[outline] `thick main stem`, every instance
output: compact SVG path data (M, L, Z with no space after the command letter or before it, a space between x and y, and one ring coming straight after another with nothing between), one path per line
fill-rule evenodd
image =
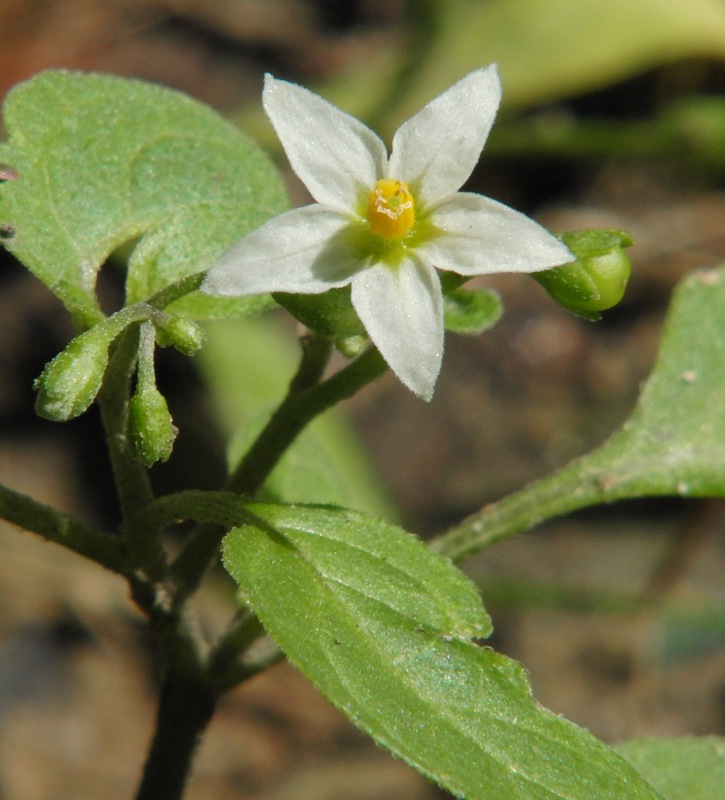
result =
M179 800L183 795L187 779L193 762L193 758L203 732L213 715L216 704L216 695L199 676L190 677L169 672L163 685L156 720L156 730L137 795L135 800Z
M224 527L205 523L187 541L168 576L174 591L167 609L157 605L152 613L152 625L157 628L157 637L165 651L162 656L166 665L166 673L157 715L157 727L136 800L180 800L199 740L214 711L218 695L233 685L245 673L234 669L235 653L258 634L256 619L249 617L232 626L210 655L195 646L198 641L184 614L187 598L197 587L209 565L216 556ZM305 342L302 361L285 399L228 482L227 490L250 494L258 489L303 428L315 417L340 400L350 396L383 372L387 366L377 351L371 350L330 379L320 383L331 349L330 343L315 336ZM137 513L128 521L142 527L144 516Z

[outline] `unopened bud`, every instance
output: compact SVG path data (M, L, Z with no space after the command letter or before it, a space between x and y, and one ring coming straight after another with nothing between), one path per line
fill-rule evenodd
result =
M136 456L145 466L150 467L158 461L167 461L171 454L178 430L173 424L166 400L154 384L145 384L137 388L129 403L128 431Z
M181 353L191 356L200 348L203 342L203 333L199 325L189 319L178 316L170 316L161 323L155 321L157 329L157 338L160 345L165 346L171 345Z
M585 229L562 234L562 240L577 259L558 267L531 274L560 305L577 315L592 320L601 319L600 312L617 305L623 297L631 271L631 264L623 249L632 245L632 241L628 234L617 230Z
M35 405L36 412L39 416L54 421L67 421L82 414L92 403L101 387L108 360L109 341L105 331L92 328L73 339L65 349L46 365L42 373L34 382L34 386L38 393Z

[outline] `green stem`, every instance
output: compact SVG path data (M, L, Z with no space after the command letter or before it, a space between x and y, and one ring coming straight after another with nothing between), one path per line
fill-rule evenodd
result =
M290 392L227 482L227 490L251 495L261 488L268 476L283 454L309 422L341 401L348 398L381 375L388 367L376 349L370 349L346 367L319 385L294 392L294 383Z
M152 624L156 638L164 648L162 655L168 670L157 714L157 728L136 800L178 800L181 796L200 735L212 716L218 695L279 659L281 654L275 649L247 663L241 663L240 655L263 632L259 621L247 611L240 611L212 651L205 657L185 611L187 598L198 586L205 572L216 558L224 531L237 522L236 514L218 493L204 501L197 493L182 493L184 503L192 514L206 515L225 524L203 523L190 535L172 567L169 577L174 594L166 608L159 601L153 606ZM320 413L353 394L385 370L386 364L376 350L369 351L328 380L320 383L331 351L331 344L317 336L305 341L301 363L284 400L229 480L226 490L238 493L252 493L260 488L280 458L304 427ZM127 524L132 528L156 531L151 539L157 542L162 526L172 521L168 515L172 504L162 498L152 503L126 502Z
M150 297L144 302L156 309L163 309L170 304L198 289L200 286L206 273L204 272L199 272L181 279L174 283L166 287Z
M201 523L212 523L229 528L242 524L248 517L243 499L237 493L203 490L187 490L160 497L142 509L133 524L160 531L180 521L191 520Z
M130 382L137 360L139 329L135 326L128 329L120 336L114 353L109 363L103 386L97 398L105 433L124 524L125 542L134 566L143 570L146 575L160 579L164 576L166 560L161 543L160 534L134 524L137 513L154 499L147 471L134 455L128 436L128 407L130 396Z
M430 547L436 552L455 561L459 561L498 542L530 530L545 521L584 508L638 495L638 488L630 489L626 482L611 484L608 478L609 472L594 465L590 457L583 457L572 462L564 468L530 484L497 502L488 505L439 537L430 541Z
M305 355L286 397L227 482L226 490L243 494L253 494L259 490L282 456L309 422L342 400L350 397L384 372L387 367L377 350L371 348L346 367L322 383L315 384L321 375L320 353L314 351L322 345L318 342L309 355ZM216 558L224 530L218 526L202 525L190 535L171 568L182 597L195 590L209 565Z
M157 723L154 737L135 800L178 800L182 797L195 752L200 741L201 734L213 716L217 698L216 694L200 676L190 676L171 671L167 676L162 689L157 715Z
M109 364L103 386L97 399L105 432L118 495L125 524L132 519L137 511L152 500L153 496L146 471L133 456L127 436L128 404L130 396L130 380L135 367L138 348L138 330L135 326L122 333Z
M49 541L59 544L80 555L90 559L112 571L123 574L127 571L127 561L120 539L107 535L87 526L68 515L64 514L25 495L0 485L0 517L15 525L37 534Z
M248 666L240 663L240 655L249 649L251 644L264 635L264 629L259 619L246 608L242 607L238 611L225 632L221 637L209 656L209 675L211 683L219 694L237 685L247 677L254 673Z

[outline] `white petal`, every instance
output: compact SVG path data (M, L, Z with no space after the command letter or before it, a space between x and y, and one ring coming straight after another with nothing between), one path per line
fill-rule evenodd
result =
M215 295L242 296L278 291L308 293L321 293L331 288L346 285L361 264L347 243L346 231L349 221L344 216L315 204L288 212L271 220L235 244L211 266L201 288L204 293Z
M505 272L532 272L557 266L573 260L573 256L561 242L543 227L525 215L491 199L476 194L459 193L435 206L430 219L442 234L417 248L418 254L440 269L448 270L464 275L475 275Z
M442 360L444 335L442 297L439 280L434 270L419 261L410 259L393 268L382 265L376 265L358 274L352 281L352 302L372 341L378 348L390 367L407 387L427 402L431 399Z
M400 127L394 137L389 169L390 177L407 182L420 202L431 203L459 189L470 175L477 163L495 117L501 99L501 88L496 67L492 66L471 73L436 98Z
M348 213L356 207L361 190L370 191L378 179L384 177L387 160L386 148L378 136L361 122L305 88L266 75L263 95L264 107L284 147L292 168L318 202Z

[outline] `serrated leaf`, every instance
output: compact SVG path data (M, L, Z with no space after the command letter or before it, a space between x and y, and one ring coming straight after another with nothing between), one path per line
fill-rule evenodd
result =
M660 793L665 800L713 800L725 794L725 739L716 737L678 737L674 738L648 738L623 742L616 746L616 750L646 778Z
M105 75L50 71L14 88L5 102L4 119L10 140L0 148L0 159L15 168L19 177L0 186L0 224L12 226L16 234L4 244L75 313L98 313L94 290L98 269L119 245L142 236L131 258L127 285L128 303L140 300L174 281L207 268L218 255L240 237L286 207L282 182L268 159L252 141L208 107L176 91L138 81ZM184 311L201 316L258 310L260 299L216 303L210 298L184 300Z
M511 660L470 641L487 633L489 626L473 586L445 560L438 559L414 537L374 518L337 509L252 505L248 508L261 521L230 532L224 544L225 565L239 584L243 595L283 651L326 697L383 746L456 795L471 800L611 800L653 800L658 795L617 755L589 734L535 704L522 668Z

